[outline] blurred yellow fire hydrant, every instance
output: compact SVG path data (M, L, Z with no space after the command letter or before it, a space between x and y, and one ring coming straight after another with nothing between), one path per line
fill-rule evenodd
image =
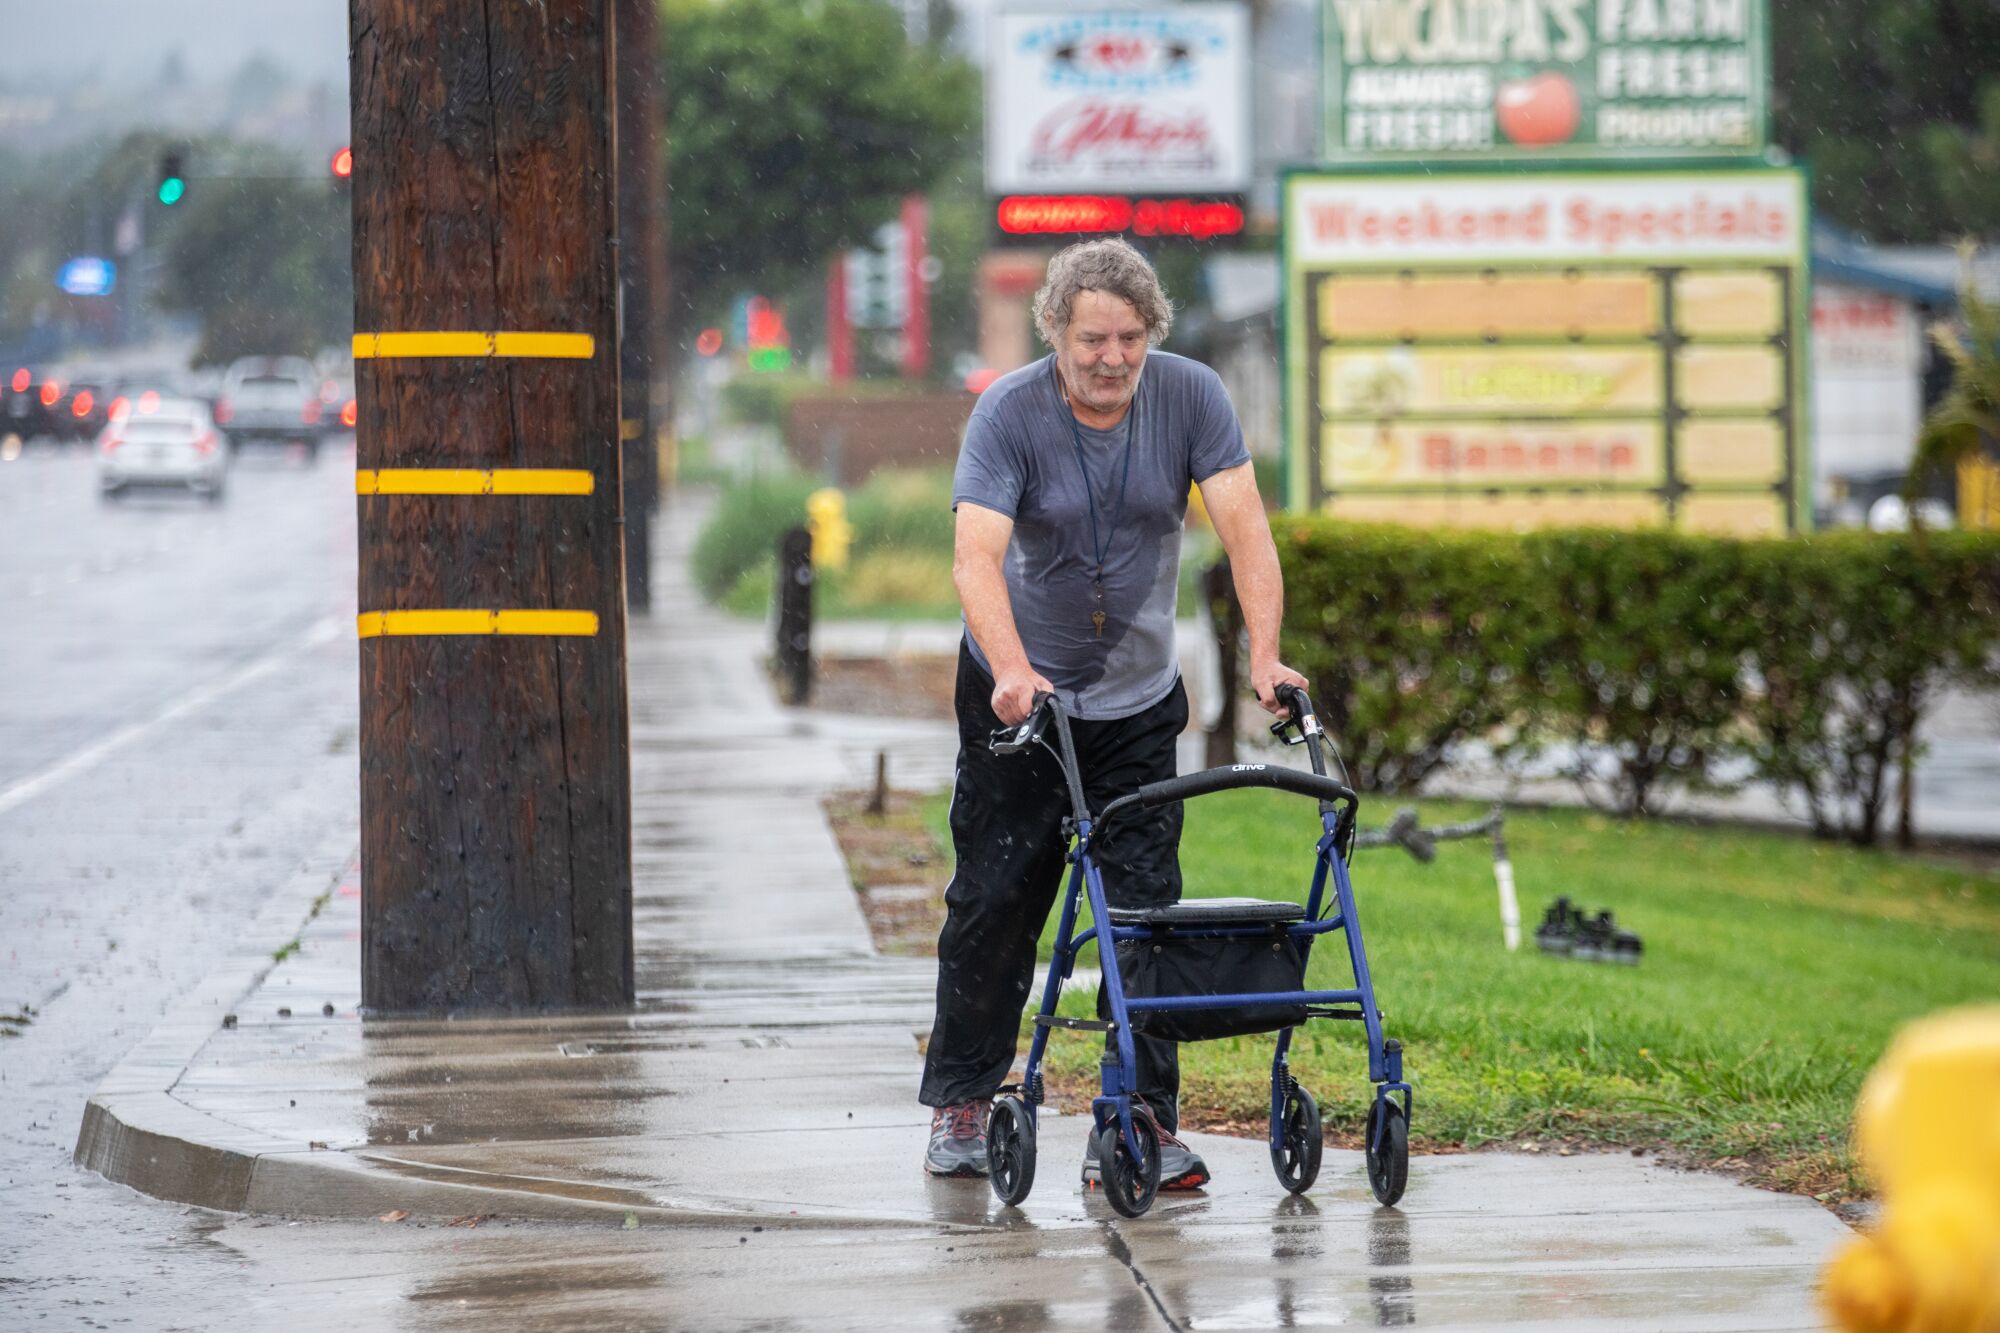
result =
M839 488L827 487L813 493L806 501L807 525L811 535L811 557L815 569L845 569L854 531L846 516L844 493Z
M1837 1325L1851 1333L2000 1333L2000 1005L1956 1010L1926 1018L1904 1029L1866 1081L1857 1107L1856 1140L1864 1165L1879 1189L1883 1208L1880 1224L1836 1256L1824 1274L1821 1299Z

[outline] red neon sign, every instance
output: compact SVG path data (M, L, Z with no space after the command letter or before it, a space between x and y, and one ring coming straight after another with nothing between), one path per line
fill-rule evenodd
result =
M1241 206L1226 202L1200 202L1178 199L1174 200L1140 200L1136 208L1133 228L1139 235L1164 235L1192 237L1198 239L1219 235L1241 234L1246 223Z
M1178 236L1198 239L1242 233L1246 224L1243 209L1233 202L1180 199L1134 199L1122 196L1066 195L1058 196L1009 196L999 201L997 219L1001 231L1011 234L1057 234L1131 232L1143 236Z

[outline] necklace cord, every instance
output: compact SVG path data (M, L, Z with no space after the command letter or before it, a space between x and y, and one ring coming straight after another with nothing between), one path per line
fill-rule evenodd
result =
M1093 555L1096 569L1095 578L1101 588L1109 537L1100 535L1093 484L1086 462L1080 427L1068 398L1067 388L1063 386L1063 407L1068 419L1073 447L1083 480L1091 526ZM1114 532L1125 507L1138 405L1136 384L1134 394L1127 414L1124 451L1117 509L1112 514L1108 525Z

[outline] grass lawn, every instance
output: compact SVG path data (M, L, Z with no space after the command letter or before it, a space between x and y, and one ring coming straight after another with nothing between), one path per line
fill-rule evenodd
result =
M1858 1085L1900 1024L1938 1008L2000 996L2000 876L1753 829L1614 820L1583 811L1510 811L1507 830L1528 937L1517 954L1502 948L1488 843L1447 843L1429 867L1389 849L1357 852L1354 880L1385 1030L1405 1043L1405 1075L1415 1088L1413 1147L1445 1152L1497 1141L1657 1148L1693 1163L1737 1169L1759 1183L1836 1201L1867 1194L1847 1143ZM1188 896L1243 894L1304 901L1318 821L1308 800L1255 790L1207 797L1189 804L1182 863ZM1198 1126L1260 1124L1267 1098L1270 1038L1254 1037L1184 1046L1183 1119ZM1293 1070L1315 1092L1336 1138L1355 1143L1370 1091L1359 1025L1320 1021L1294 1036ZM1543 907L1560 893L1587 908L1608 907L1646 943L1638 968L1544 957L1531 940ZM1080 1034L1056 1033L1048 1069L1058 1091L1088 1095L1097 1080L1094 1041ZM1344 949L1335 935L1316 945L1308 984L1329 989L1352 984ZM1473 805L1423 802L1425 825L1478 816ZM1384 823L1393 803L1364 803L1363 825ZM1088 992L1065 993L1064 1013L1090 1013ZM929 812L942 832L943 798Z

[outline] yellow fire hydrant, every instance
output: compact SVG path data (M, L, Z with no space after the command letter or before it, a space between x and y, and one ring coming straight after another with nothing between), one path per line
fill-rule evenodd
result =
M807 524L812 540L811 554L816 569L844 569L855 532L846 517L844 493L839 488L827 487L813 493L806 501Z
M1857 1108L1856 1143L1864 1164L1879 1190L1883 1208L1879 1225L1838 1254L1824 1273L1821 1299L1837 1326L1852 1333L2000 1333L2000 1004L1956 1010L1922 1019L1902 1031L1864 1085Z

